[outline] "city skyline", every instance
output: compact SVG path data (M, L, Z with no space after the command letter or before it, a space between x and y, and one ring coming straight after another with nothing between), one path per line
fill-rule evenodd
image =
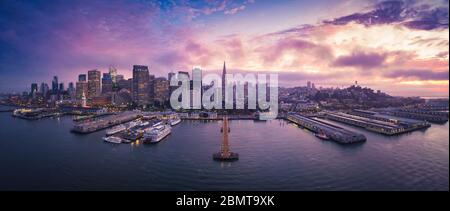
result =
M398 96L448 96L448 1L339 1L286 1L282 3L271 1L246 0L242 1L156 1L142 2L126 1L64 2L56 1L52 4L36 1L2 1L0 9L0 50L0 92L29 91L31 83L50 82L51 77L55 75L66 84L77 81L78 75L94 68L105 74L111 64L126 78L131 78L133 64L148 65L150 75L165 76L172 71L189 71L198 64L205 73L209 71L219 73L226 59L228 72L279 72L280 85L288 87L303 86L308 81L315 81L317 86L330 86L334 87L353 84L356 79L360 84Z

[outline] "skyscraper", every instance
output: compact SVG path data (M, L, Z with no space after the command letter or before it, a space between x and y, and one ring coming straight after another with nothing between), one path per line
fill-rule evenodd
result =
M109 69L109 75L111 79L112 83L112 84L116 84L117 82L117 70L114 66L110 66Z
M80 82L76 82L76 99L78 100L82 100L82 96L87 94L88 92L88 83L85 81L78 81Z
M134 102L139 106L143 106L149 104L149 71L147 66L139 65L134 65L133 68L133 73L132 92L132 96L133 102Z
M36 93L38 90L38 84L36 83L32 83L31 86L31 90L30 94L32 95Z
M49 91L49 87L48 84L43 82L42 84L41 82L40 91L44 97L45 97L48 91Z
M88 99L91 99L100 95L101 93L101 72L95 69L96 70L92 70L88 71Z
M75 99L76 95L76 91L74 85L74 83L73 82L69 82L67 91L71 99Z
M79 74L78 79L79 82L86 82L86 74Z
M149 103L153 103L155 96L154 84L155 80L155 76L149 74L149 82L148 86L149 96Z
M64 83L59 83L59 88L58 88L60 93L63 92L64 92Z
M52 82L52 90L53 94L59 93L58 92L58 85L59 85L58 81L58 77L56 76L54 76Z
M112 78L110 74L111 73L103 73L102 82L102 93L108 93L113 91L113 83Z
M222 80L222 98L223 106L225 106L225 87L226 83L225 79L226 75L226 67L225 60L223 65Z

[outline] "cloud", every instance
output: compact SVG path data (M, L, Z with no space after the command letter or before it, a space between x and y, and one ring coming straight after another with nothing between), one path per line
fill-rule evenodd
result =
M357 67L365 69L369 69L382 66L384 63L386 59L386 54L372 53L368 53L362 52L356 51L358 52L354 52L350 55L341 56L336 59L333 63L332 65L338 67Z
M449 80L449 71L444 71L436 72L431 70L417 69L411 69L409 70L394 70L384 73L384 76L389 78L404 79L429 80Z
M326 24L343 25L353 22L367 26L383 24L399 24L412 29L423 30L446 29L449 27L448 0L447 2L437 6L432 6L426 3L420 4L413 1L383 1L374 5L372 9L366 12L360 12L337 18L330 20L322 21Z
M228 15L232 15L235 14L240 11L244 10L246 7L245 5L241 5L241 6L230 9L225 11L224 14Z

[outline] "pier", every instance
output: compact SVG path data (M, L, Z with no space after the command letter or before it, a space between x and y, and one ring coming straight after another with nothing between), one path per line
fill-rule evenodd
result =
M354 126L363 128L369 131L378 133L386 135L395 135L420 129L429 127L431 125L426 122L409 122L392 119L387 118L379 116L375 113L366 112L360 111L355 111L351 113L335 112L325 112L325 118L335 121Z
M342 144L348 144L367 141L364 135L356 133L334 125L330 124L314 119L296 114L290 114L287 116L287 120L288 120L313 132L317 134L322 134L318 137L328 137L329 139Z
M235 161L239 159L239 157L238 153L234 153L230 151L230 149L228 139L228 134L230 131L230 129L228 125L228 121L227 117L224 117L223 120L223 124L221 129L222 135L223 133L222 138L221 151L213 154L213 159L219 161Z
M448 120L448 113L444 112L436 111L430 111L421 109L409 108L408 109L402 108L397 108L395 109L381 109L380 112L381 113L394 116L412 119L421 120L430 122L435 123L441 123L439 124L446 123Z
M139 112L123 112L123 113L112 115L97 119L93 121L80 123L74 125L73 129L70 131L77 133L84 133L82 134L91 133L100 130L104 129L120 124L134 120L142 116Z
M58 112L58 110L57 109L45 108L37 108L35 109L17 109L13 110L13 116L16 117L29 120L36 120L48 117L52 117L61 115L63 113Z

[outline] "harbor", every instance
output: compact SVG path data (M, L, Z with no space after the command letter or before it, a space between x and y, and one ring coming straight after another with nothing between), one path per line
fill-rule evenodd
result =
M287 120L288 120L313 132L316 134L316 137L326 140L331 140L341 144L349 144L362 142L366 142L366 137L362 134L356 133L337 126L322 121L297 114L290 114L287 116Z
M325 118L334 121L358 127L363 128L366 130L386 135L397 135L408 132L422 129L427 128L431 126L428 122L420 121L416 121L412 120L408 121L389 118L386 116L382 116L378 114L373 112L359 110L347 113L341 112L333 112L329 111L325 112Z

